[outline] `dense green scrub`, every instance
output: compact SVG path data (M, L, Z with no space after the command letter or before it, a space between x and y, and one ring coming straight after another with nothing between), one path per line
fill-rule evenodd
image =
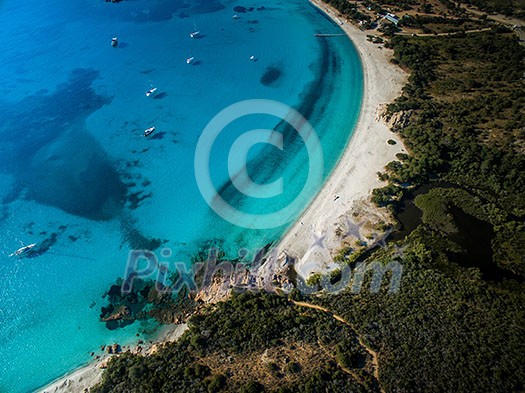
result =
M525 0L467 0L462 2L464 3L471 4L477 7L481 10L488 12L494 12L501 13L505 15L510 16L525 17Z
M525 350L524 333L525 312L523 306L523 285L510 281L491 283L484 281L476 268L461 268L449 262L445 254L434 244L443 241L433 237L431 233L418 229L406 239L403 260L404 273L401 290L396 294L362 292L356 295L346 293L328 296L316 300L353 323L357 330L379 354L381 387L386 391L407 392L511 392L522 391L525 375L523 366ZM383 250L374 256L387 261L391 257L388 250Z
M230 301L217 304L215 308L193 317L190 321L190 328L177 343L169 344L154 355L146 357L125 354L112 359L100 385L91 391L98 392L208 392L228 391L245 392L314 392L325 391L346 393L377 391L377 381L366 371L367 353L359 344L354 331L326 314L315 310L304 310L275 295L259 295L245 294L233 297ZM301 358L293 359L293 351L299 347L316 348L327 356L313 358L313 367ZM283 362L271 359L260 361L266 349L284 353L286 347L292 354ZM343 369L354 373L359 382L350 377ZM225 369L217 370L217 364L228 364ZM304 369L310 370L307 374Z
M389 178L389 186L374 191L374 202L383 205L389 205L396 209L400 198L412 187L430 182L440 181L451 184L451 189L434 192L426 197L420 197L418 204L424 213L424 217L439 216L444 217L451 208L457 208L492 225L495 233L492 243L494 254L494 262L523 275L525 264L523 223L525 216L525 97L524 68L525 50L512 35L488 32L443 38L413 38L393 37L391 44L395 50L395 61L411 71L410 79L402 97L389 106L390 114L401 113L410 120L394 128L401 135L411 154L399 156L400 160L389 164L383 178ZM447 231L437 225L426 225L426 230L436 235L447 235Z
M396 127L410 153L389 165L383 177L389 178L389 187L375 191L374 200L379 204L391 206L394 211L399 208L399 200L411 187L436 182L439 186L416 198L415 203L423 211L422 224L399 244L405 246L403 286L399 294L394 296L366 295L329 297L323 301L362 327L361 333L368 336L380 352L382 385L388 391L443 391L506 392L523 390L525 379L523 364L525 360L524 330L525 322L523 277L525 273L525 116L524 49L511 34L490 32L443 38L392 38L391 45L395 51L395 61L412 72L402 97L389 107L390 114L403 113L407 120ZM472 235L474 231L474 248L490 250L464 266L469 256L461 237ZM486 265L508 272L514 279L482 275ZM478 228L466 227L460 215L478 223ZM389 259L388 251L383 250L384 258Z

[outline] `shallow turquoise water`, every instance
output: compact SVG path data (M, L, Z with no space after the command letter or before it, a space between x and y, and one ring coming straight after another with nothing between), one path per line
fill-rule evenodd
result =
M3 89L0 114L0 289L0 391L19 392L31 390L90 360L89 353L103 344L133 342L136 333L146 338L151 325L137 323L120 330L109 331L98 319L104 291L124 272L129 249L144 245L141 236L166 240L164 247L174 250L170 261L187 262L204 240L220 239L231 256L241 248L256 249L278 238L289 224L262 230L247 229L233 225L213 212L201 197L194 175L194 150L204 128L215 115L231 104L250 99L276 100L297 109L310 121L320 139L324 158L323 179L328 175L341 154L358 115L362 92L362 71L356 52L347 38L315 39L314 33L337 32L338 28L305 0L240 4L255 9L232 20L234 1L192 3L132 0L114 4L100 0L71 2L52 0L46 2L6 0L0 3L0 85ZM301 190L307 175L307 156L302 139L272 116L251 115L231 123L213 145L211 164L212 182L230 204L251 214L265 214L287 205ZM230 144L248 129L273 128L284 134L285 151L259 145L250 151L248 173L261 184L283 177L284 193L274 200L244 197L228 182L227 161ZM39 243L40 256L20 259L7 257L21 244ZM144 139L141 132L152 124L158 128L154 138ZM152 82L161 92L154 100L144 96ZM202 33L201 39L189 39L194 21ZM300 206L304 209L318 187L314 187ZM117 34L121 45L113 49L108 43ZM188 66L185 60L191 53L197 62ZM300 209L289 214L292 220ZM248 61L253 54L259 61Z

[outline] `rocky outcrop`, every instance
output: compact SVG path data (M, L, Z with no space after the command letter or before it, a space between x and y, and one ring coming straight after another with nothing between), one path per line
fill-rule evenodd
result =
M391 130L395 132L407 126L413 114L413 110L410 110L406 111L401 111L397 112L392 115L387 123Z
M115 310L106 317L101 318L101 321L105 322L114 321L126 320L133 319L130 309L125 305L121 305Z
M377 112L376 121L381 121L385 123L391 130L391 131L395 132L407 126L413 114L413 110L403 111L403 110L393 113L389 113L387 104L383 104L378 107Z
M216 276L213 277L211 285L203 287L195 296L194 300L197 302L208 303L214 303L227 300L231 293L230 277Z

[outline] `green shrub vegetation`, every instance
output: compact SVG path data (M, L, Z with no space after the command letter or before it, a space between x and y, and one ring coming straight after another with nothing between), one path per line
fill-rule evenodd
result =
M265 294L257 295L249 294L234 295L232 299L191 318L189 330L175 343L167 344L154 355L144 357L128 353L112 358L100 384L91 390L95 392L217 392L224 391L247 392L312 392L325 391L347 393L377 391L377 383L366 369L367 361L359 362L355 359L367 359L367 353L359 344L354 331L325 313L315 310L303 309L276 295ZM284 367L274 362L255 362L251 356L255 352L260 360L265 349L274 349L278 352L288 348L293 357L293 351L303 347L310 347L327 354L324 359L317 357L305 363L303 358L288 361ZM221 359L221 364L230 359L226 373L215 371L211 359ZM276 381L257 380L258 368L264 369ZM340 366L350 369L358 377L359 382L343 371ZM242 379L235 376L244 373L249 376Z
M397 62L411 71L410 80L402 97L388 107L391 113L401 111L410 114L409 124L397 129L411 153L401 161L390 163L382 177L390 179L389 187L374 191L374 200L377 204L396 206L410 187L437 181L449 183L449 188L436 190L417 198L416 202L423 212L423 221L435 236L457 232L450 209L454 207L491 224L496 235L492 241L494 263L520 274L525 271L525 256L522 252L523 236L522 226L525 216L525 101L524 65L525 50L511 34L487 32L446 38L415 38L395 37L391 42Z
M402 261L404 269L401 289L398 294L389 295L385 293L370 294L367 290L355 295L344 293L315 299L320 303L354 324L360 334L379 354L381 387L387 392L512 392L522 391L525 381L523 327L525 323L523 284L507 281L497 284L489 283L482 279L477 269L459 268L447 261L446 253L436 250L428 233L417 229L405 242L406 247Z
M510 16L525 17L525 1L521 0L466 0L462 2L464 3L471 4L479 8L480 10L488 12L494 12L501 13L505 15Z
M388 108L391 113L402 111L409 116L409 121L396 129L410 152L399 161L389 164L383 177L389 179L390 185L374 192L374 200L397 211L400 200L413 198L410 191L422 184L431 184L430 191L416 197L414 202L423 212L421 225L397 246L406 247L403 259L404 273L401 292L395 296L366 295L328 297L321 302L356 323L381 355L381 384L386 391L411 392L416 391L499 392L522 391L525 383L524 361L525 356L522 327L525 323L524 302L525 242L525 94L524 71L525 51L512 34L494 31L446 38L394 37L389 44L394 49L396 62L412 72L403 95ZM475 246L464 241L471 231L478 231L490 236L487 242L481 236ZM509 272L513 279L483 273L487 266L490 271ZM489 249L472 262L469 254L477 249ZM459 216L466 217L480 228L466 228Z

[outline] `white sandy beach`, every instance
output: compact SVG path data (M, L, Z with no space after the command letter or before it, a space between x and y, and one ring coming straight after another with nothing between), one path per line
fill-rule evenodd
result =
M362 31L348 21L340 26L349 36L357 50L361 59L364 76L363 100L359 118L350 141L338 164L322 189L299 220L290 229L276 246L278 251L299 259L296 268L301 275L307 276L314 271L328 271L332 265L327 250L333 255L341 248L341 237L336 234L337 227L345 231L346 221L351 215L351 209L356 202L369 199L372 189L383 186L376 175L389 162L395 159L395 154L405 151L397 135L389 131L389 127L377 117L381 106L391 102L400 95L403 87L406 83L408 75L397 66L390 63L392 51L367 41L367 34L374 34L370 31ZM313 4L322 10L335 21L344 19L335 9L317 0L311 0ZM316 239L322 239L325 249L311 246ZM398 143L392 146L386 142L391 138Z
M404 151L402 143L394 133L390 132L388 126L377 118L381 106L394 100L400 94L408 76L398 67L390 63L392 52L368 41L366 37L370 32L360 30L349 22L340 26L348 35L354 44L361 58L364 76L364 92L361 112L352 137L341 159L324 186L302 216L285 235L276 247L282 253L301 259L295 268L305 277L312 271L321 271L329 269L331 257L322 253L320 247L311 247L315 237L321 238L327 251L333 255L341 246L341 236L336 234L336 228L344 228L346 220L350 215L352 208L356 202L369 199L372 190L383 185L378 179L376 173L382 170L387 163L395 159L397 153ZM99 381L103 371L99 366L107 360L106 356L59 379L39 391L48 393L57 392L84 392ZM187 325L180 325L175 328L171 327L159 335L157 342L175 341L185 330ZM339 17L339 13L327 5L316 0L311 2L324 11L333 19ZM156 347L155 342L143 351L154 351ZM396 140L397 145L390 145L386 142L390 139Z
M103 368L111 356L119 356L117 355L103 355L98 359L83 367L78 369L67 375L56 380L38 391L40 393L81 393L87 391L93 386L99 382L102 376ZM177 340L187 329L187 324L181 324L179 325L168 325L163 327L154 342L142 345L143 349L141 353L146 354L155 352L160 344L167 342L172 342ZM123 347L123 351L130 350L136 351L137 347L131 348Z

